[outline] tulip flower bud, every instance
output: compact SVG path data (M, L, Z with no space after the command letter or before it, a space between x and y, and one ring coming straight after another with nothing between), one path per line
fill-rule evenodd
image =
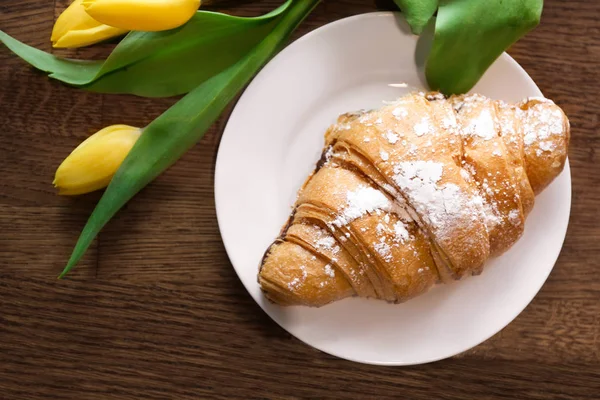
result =
M53 185L58 188L60 195L76 195L91 192L106 187L137 140L142 132L140 128L124 125L112 125L99 131L81 143L62 163L57 169Z
M87 13L96 20L111 26L118 27L122 29L145 31L159 31L171 29L178 27L186 23L196 12L201 3L201 0L154 0L150 1L144 0L83 0L83 5Z
M107 39L125 34L128 30L112 27L99 22L95 20L87 14L83 6L83 0L75 0L58 18L53 28L51 39L54 48L74 48L86 46L103 41Z

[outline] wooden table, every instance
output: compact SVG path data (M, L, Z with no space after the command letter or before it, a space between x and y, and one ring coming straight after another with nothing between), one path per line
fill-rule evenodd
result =
M573 124L570 157L573 181L573 204L569 230L559 261L541 292L518 318L493 338L457 357L428 365L400 368L368 366L337 359L313 349L290 336L267 317L246 292L229 263L218 230L213 197L214 161L225 118L214 125L200 144L140 194L106 227L75 271L65 281L56 279L100 194L69 198L57 196L51 184L55 168L78 143L101 127L117 123L144 126L176 100L101 95L70 89L37 73L3 48L0 53L0 398L140 399L323 398L481 399L495 398L568 399L598 399L600 388L600 151L598 90L600 77L600 2L589 0L547 0L541 25L509 51L547 94L565 109ZM69 0L2 0L0 29L29 44L50 52L49 38L53 22ZM295 38L338 18L389 7L389 2L367 0L324 1L295 34ZM240 15L255 15L271 9L281 1L220 1L212 8ZM94 57L107 54L110 44L87 49L54 54Z

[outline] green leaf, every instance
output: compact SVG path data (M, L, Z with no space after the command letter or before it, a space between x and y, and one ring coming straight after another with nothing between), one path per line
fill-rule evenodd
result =
M394 0L404 15L413 33L417 35L421 33L435 12L438 6L438 0Z
M200 139L208 128L219 116L226 106L251 79L297 26L310 12L320 0L294 0L289 8L284 12L271 33L241 60L223 71L207 80L184 97L145 128L142 134L115 175L86 224L70 258L60 277L68 273L78 262L102 228L135 194L170 166Z
M65 60L23 44L0 31L0 40L15 53L35 67L50 74L50 77L71 85L102 93L126 93L149 97L165 97L187 93L210 77L239 61L272 30L281 14L289 8L292 0L288 0L279 8L268 14L253 18L242 18L214 12L198 11L190 21L181 27L172 30L160 32L130 32L115 48L108 58L103 62L85 62L74 60Z
M426 78L431 88L442 92L448 95L468 92L478 81L491 64L511 45L539 23L544 0L441 0L436 20L433 44L426 65Z
M6 45L9 49L34 67L44 72L49 73L51 78L58 79L66 83L75 85L88 82L98 73L102 65L102 61L86 61L62 59L53 55L27 45L13 38L0 30L0 41ZM68 80L60 77L65 76L69 77Z

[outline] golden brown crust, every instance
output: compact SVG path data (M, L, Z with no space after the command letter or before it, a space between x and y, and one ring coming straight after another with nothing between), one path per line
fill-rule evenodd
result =
M445 282L481 272L485 261L509 248L522 235L525 219L533 205L534 192L539 193L562 169L566 158L569 135L568 121L558 106L546 99L529 99L517 105L509 105L477 95L459 96L446 99L438 94L412 94L378 110L343 115L326 131L324 156L301 189L293 213L277 241L268 250L260 267L259 282L266 296L277 304L319 306L350 296L371 297L393 302L402 302L423 293L438 282Z
M561 172L564 167L568 151L568 146L570 138L570 128L568 119L562 110L550 100L542 98L533 98L522 102L518 106L519 111L515 114L519 120L524 143L524 157L527 175L534 193L538 194Z

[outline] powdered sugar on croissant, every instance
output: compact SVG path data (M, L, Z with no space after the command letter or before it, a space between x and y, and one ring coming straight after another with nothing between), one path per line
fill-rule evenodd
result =
M323 157L300 191L293 213L278 239L269 247L262 261L258 279L264 293L270 300L283 305L319 306L350 296L372 297L398 303L421 294L438 282L445 282L481 272L486 260L507 250L522 234L526 217L533 206L535 196L559 174L566 160L569 137L569 123L561 109L548 99L532 98L513 105L478 95L455 96L448 99L437 93L408 95L378 110L342 115L326 133Z

